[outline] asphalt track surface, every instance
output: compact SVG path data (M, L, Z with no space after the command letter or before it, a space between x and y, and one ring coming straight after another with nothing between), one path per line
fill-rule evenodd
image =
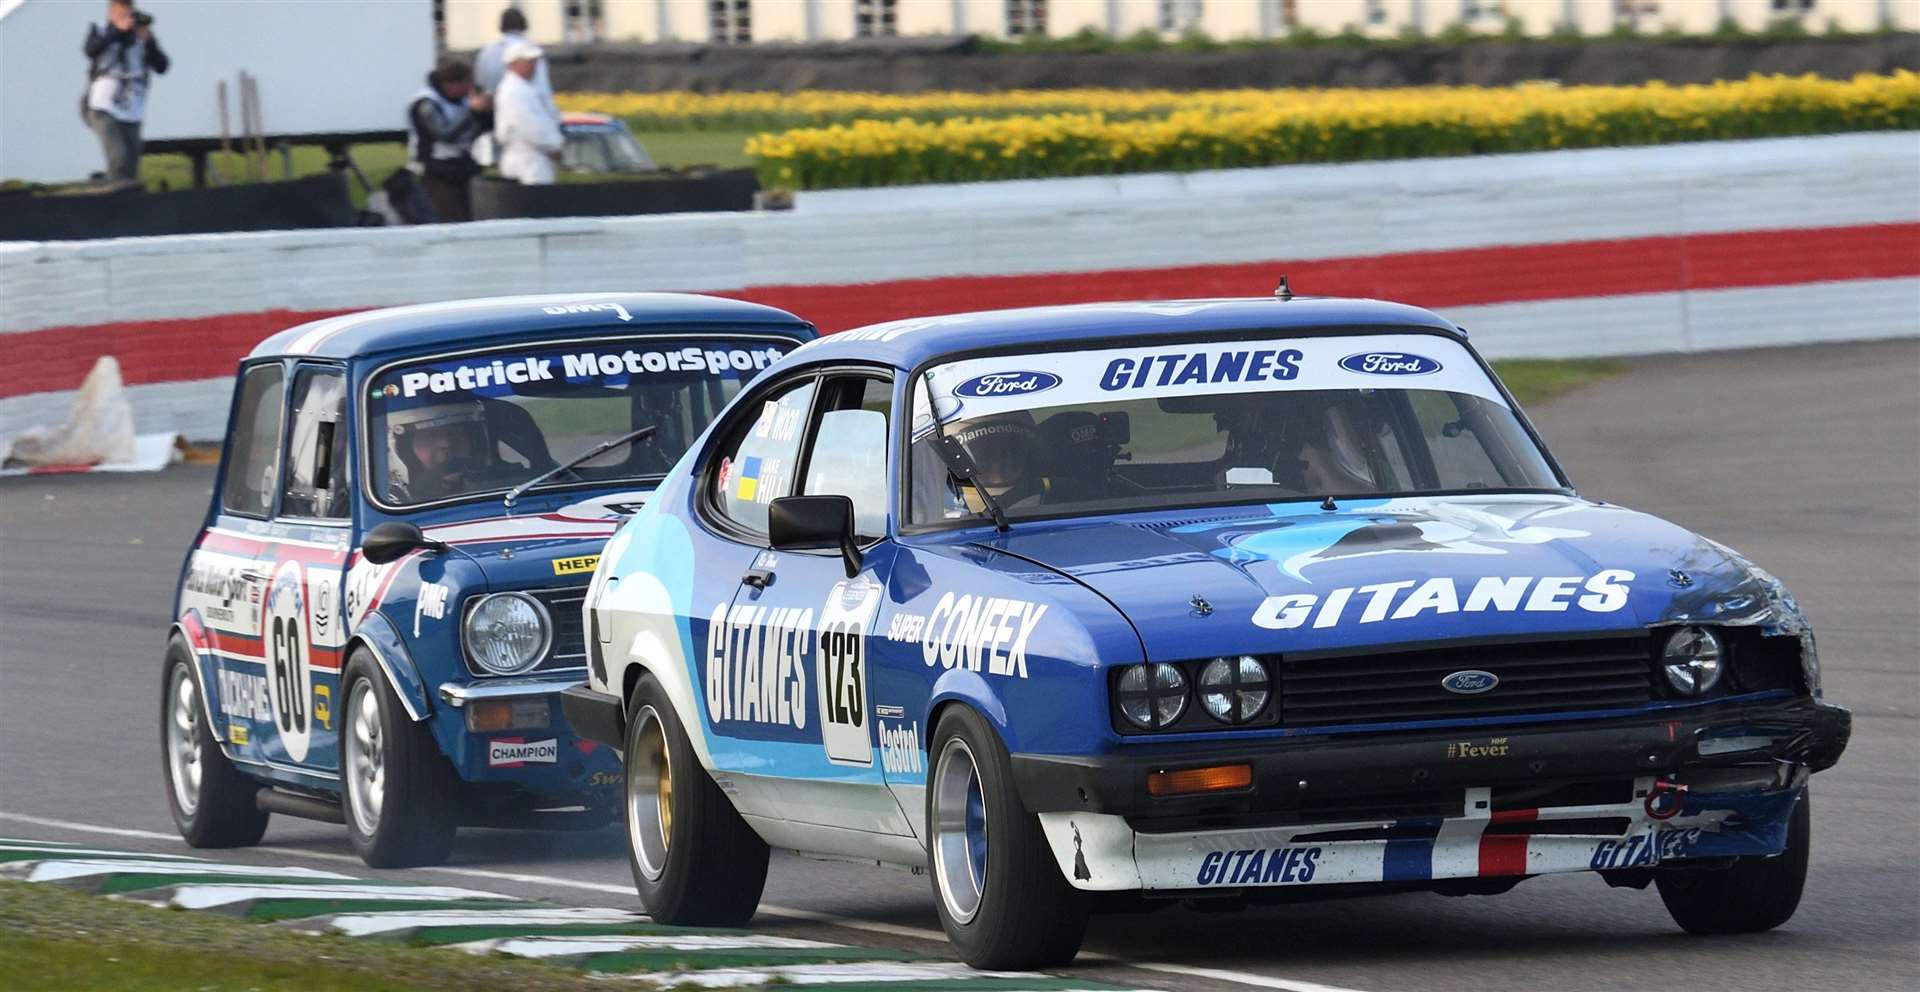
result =
M1840 765L1814 781L1814 862L1798 916L1772 934L1701 939L1679 933L1652 892L1608 888L1592 874L1534 878L1505 896L1453 898L1421 893L1295 905L1221 916L1176 908L1139 916L1096 918L1074 976L1168 989L1530 990L1635 989L1920 989L1920 513L1920 339L1895 342L1653 359L1531 411L1551 447L1584 494L1654 512L1743 550L1793 588L1818 631L1828 698L1854 709L1855 739ZM163 797L156 727L159 664L173 583L208 496L210 469L184 465L157 475L0 479L0 836L93 842L181 853ZM943 954L927 879L903 871L775 856L759 928ZM635 906L619 831L569 834L465 830L446 868L379 874L594 905ZM215 853L232 861L356 869L343 828L276 816L262 850ZM75 825L118 828L118 836L80 830Z

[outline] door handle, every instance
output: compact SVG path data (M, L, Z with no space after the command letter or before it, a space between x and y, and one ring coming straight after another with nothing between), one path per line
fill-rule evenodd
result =
M263 582L267 581L268 577L265 573L254 570L243 570L239 572L239 577L244 580L250 582Z
M773 569L758 566L754 566L748 569L743 576L742 582L755 589L764 589L773 583L775 576Z

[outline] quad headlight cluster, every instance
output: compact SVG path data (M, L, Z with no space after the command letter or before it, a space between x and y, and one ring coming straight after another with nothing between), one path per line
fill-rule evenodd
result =
M532 597L517 591L486 595L468 612L463 629L463 637L468 655L480 668L493 675L516 675L532 669L545 657L552 638L553 626L545 607Z
M1237 726L1252 723L1268 712L1273 693L1272 679L1266 662L1252 655L1232 656L1185 664L1147 663L1124 668L1115 683L1116 704L1122 718L1134 729L1149 731L1173 729L1187 717L1191 701L1197 696L1200 709L1218 725ZM1186 729L1205 730L1206 724L1189 720Z

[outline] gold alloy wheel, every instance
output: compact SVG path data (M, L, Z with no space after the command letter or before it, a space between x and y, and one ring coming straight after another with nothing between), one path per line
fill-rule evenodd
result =
M658 880L665 871L672 826L672 791L673 773L663 726L658 713L652 706L644 706L634 716L638 730L632 751L627 757L627 818L630 848L643 874L650 880Z

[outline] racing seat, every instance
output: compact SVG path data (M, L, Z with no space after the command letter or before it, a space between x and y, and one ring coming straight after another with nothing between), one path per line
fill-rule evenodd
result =
M1048 418L1038 426L1045 453L1047 486L1045 503L1067 503L1106 499L1113 496L1110 475L1118 448L1105 436L1099 415L1084 411L1064 411Z

